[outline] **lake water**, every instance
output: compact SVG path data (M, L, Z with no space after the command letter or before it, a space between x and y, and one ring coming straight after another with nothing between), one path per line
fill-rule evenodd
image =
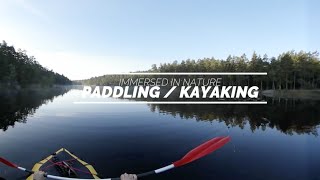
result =
M180 158L191 149L211 138L218 136L231 136L232 141L217 151L195 162L162 174L150 176L143 179L204 179L217 179L221 180L232 179L261 180L280 179L309 179L313 180L320 179L320 139L318 135L320 128L320 102L314 102L275 100L269 100L267 105L131 105L127 104L107 105L87 105L73 104L73 102L81 100L80 90L50 91L40 94L34 92L22 93L14 97L2 97L0 105L0 155L20 165L31 169L33 164L62 147L66 148L93 165L99 173L106 177L116 177L125 172L132 173L141 173L167 165ZM0 177L8 179L24 179L26 174L22 172L0 165ZM107 99L114 101L126 101L117 99Z

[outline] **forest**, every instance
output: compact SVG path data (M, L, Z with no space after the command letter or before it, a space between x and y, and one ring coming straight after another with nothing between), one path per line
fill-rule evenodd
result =
M35 57L27 55L25 50L20 49L16 50L13 46L8 46L4 40L0 45L0 85L7 87L27 87L33 85L39 85L42 87L49 87L56 84L59 85L65 85L73 83L68 78L63 75L56 73L51 70L49 70L41 65L36 61Z
M266 54L262 56L254 52L250 59L244 54L240 56L233 56L229 55L226 59L205 58L196 60L190 59L180 61L182 62L174 61L171 63L163 63L159 65L153 64L150 70L143 72L267 72L268 76L224 76L223 80L225 85L258 85L262 90L271 89L287 90L292 89L316 89L320 88L320 65L319 52L289 51L279 55L278 57L268 57ZM119 84L119 78L125 76L105 75L106 76L95 77L81 81L83 84L90 85L104 85Z

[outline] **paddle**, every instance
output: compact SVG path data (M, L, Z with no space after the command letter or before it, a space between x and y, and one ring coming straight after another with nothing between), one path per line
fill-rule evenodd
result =
M29 173L35 173L33 171L26 169L22 167L20 167L17 165L1 157L0 158L0 162L10 167L18 169Z
M0 158L0 162L1 162L6 165L13 168L17 168L18 166L13 163L9 162L8 160L4 159L1 157Z
M228 136L226 137L217 137L210 140L200 145L188 152L185 156L171 164L167 166L151 171L145 173L137 174L138 177L142 177L147 176L153 174L158 174L174 168L179 167L192 162L202 157L207 155L220 148L230 141L232 139ZM0 162L10 167L25 171L25 172L34 173L34 172L18 166L15 164L5 159L0 157ZM51 175L50 176L49 174L45 176L48 178L62 180L68 180L77 179L75 178L70 178ZM103 179L106 180L118 180L121 178L109 178L107 179Z
M137 175L138 177L142 177L153 174L158 174L174 168L177 167L179 167L192 162L202 157L207 155L220 148L231 140L232 139L228 136L226 137L217 137L210 140L198 146L190 151L182 158L167 166L157 169L153 171L145 172L147 173L142 173ZM119 178L112 178L112 180L119 180Z

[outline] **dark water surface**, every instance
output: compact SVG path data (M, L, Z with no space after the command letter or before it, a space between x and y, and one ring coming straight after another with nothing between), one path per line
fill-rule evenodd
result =
M178 159L195 146L213 137L231 135L232 141L214 153L193 163L165 173L148 177L143 179L201 179L205 180L212 179L244 179L248 180L271 179L320 179L320 139L318 135L320 120L320 102L287 101L269 100L267 105L132 105L77 105L72 102L81 100L80 91L75 89L68 91L56 91L39 94L30 92L12 97L2 97L0 104L0 155L20 165L31 169L35 163L63 146L93 165L99 173L107 177L115 177L124 172L133 173L139 173L155 169L169 164ZM16 170L0 165L0 177L8 179L23 179L25 174Z

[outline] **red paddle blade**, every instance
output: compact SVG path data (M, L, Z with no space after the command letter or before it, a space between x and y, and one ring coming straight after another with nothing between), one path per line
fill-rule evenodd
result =
M210 140L200 145L189 152L181 159L173 163L175 167L178 167L186 164L196 160L211 153L216 150L220 148L230 141L232 139L228 136L226 137L217 137Z
M19 167L18 166L11 162L10 162L7 160L0 157L0 162L8 166L15 168Z

